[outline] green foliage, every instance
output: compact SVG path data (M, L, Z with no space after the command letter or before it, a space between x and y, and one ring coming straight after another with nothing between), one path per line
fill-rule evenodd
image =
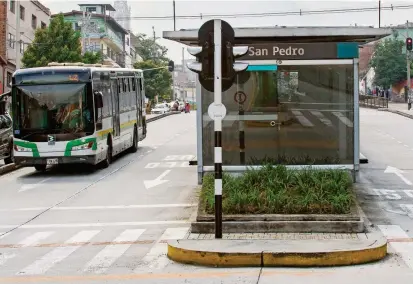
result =
M143 61L153 61L159 64L165 63L166 64L169 60L166 55L168 50L167 48L155 42L153 38L149 38L144 34L138 34L140 35L136 35L138 41L134 44L136 49L136 52L142 57Z
M28 68L46 66L51 62L74 62L97 63L100 61L100 55L97 55L86 53L83 59L81 55L81 51L80 34L73 30L71 23L64 21L64 16L61 14L52 19L49 26L45 29L37 29L35 32L35 37L32 43L28 46L22 58L23 67Z
M85 52L82 59L82 62L86 64L94 64L98 63L102 61L102 54L99 52Z
M394 34L393 38L385 40L376 46L375 52L370 62L370 66L374 68L375 72L375 77L374 82L377 86L381 86L386 88L392 85L401 81L406 80L407 73L406 66L406 56L403 52L403 48L405 44L404 41L397 38L397 34Z
M146 71L144 72L145 88L145 94L149 99L153 99L157 94L160 99L165 99L167 100L171 98L172 91L171 88L172 82L172 78L171 74L166 67L165 69L159 69ZM139 62L135 63L134 68L143 70L148 69L163 67L168 66L165 64L158 64L150 60Z
M309 167L303 170L292 170L280 165L276 166L269 164L258 170L249 170L239 177L223 174L223 214L345 214L349 213L354 201L351 178L348 172L344 170L319 170ZM201 207L209 214L214 213L214 177L211 173L204 176L200 200Z

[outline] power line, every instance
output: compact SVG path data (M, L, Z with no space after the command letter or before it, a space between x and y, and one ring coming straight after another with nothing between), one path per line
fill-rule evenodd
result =
M260 17L269 17L292 16L317 15L322 14L352 13L369 12L379 11L378 5L373 7L348 8L338 9L307 10L292 11L278 12L252 13L244 13L222 14L209 14L189 15L176 15L175 18L178 19L194 19L217 18L237 18ZM171 15L172 16L141 16L123 17L119 17L118 20L173 20L175 16ZM379 10L388 10L392 11L397 10L404 10L413 8L413 4L409 5L397 5L381 6Z

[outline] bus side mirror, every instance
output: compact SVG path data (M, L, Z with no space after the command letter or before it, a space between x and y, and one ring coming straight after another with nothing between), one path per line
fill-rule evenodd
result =
M98 109L103 107L103 94L100 92L96 92L95 91L94 96L95 107Z

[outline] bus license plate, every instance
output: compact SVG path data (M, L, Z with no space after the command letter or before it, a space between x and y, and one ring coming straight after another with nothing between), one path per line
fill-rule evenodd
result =
M47 165L57 165L58 163L58 159L56 158L52 159L47 159Z

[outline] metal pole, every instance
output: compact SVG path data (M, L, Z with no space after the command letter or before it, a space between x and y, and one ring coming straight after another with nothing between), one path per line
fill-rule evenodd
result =
M379 29L381 26L381 1L379 1L379 15L378 13L379 19Z
M15 36L16 42L15 40L16 54L15 58L16 64L16 70L20 69L20 45L22 44L20 41L20 16L21 18L20 9L20 1L15 1L16 19L16 38Z
M176 21L175 6L175 0L173 0L173 17L174 27L174 31L176 31Z
M215 189L215 238L220 239L222 238L222 168L222 118L214 118L214 151L215 173L215 181L214 185ZM221 54L222 50L221 47L222 43L221 24L221 20L214 20L214 104L222 104L222 94L221 61Z
M409 53L410 53L407 49L407 45L406 48L406 58L407 76L407 83L406 81L407 87L407 98L409 97L411 84L410 77L410 66ZM407 20L406 22L406 38L410 37L409 36L408 31L409 26L409 22Z

